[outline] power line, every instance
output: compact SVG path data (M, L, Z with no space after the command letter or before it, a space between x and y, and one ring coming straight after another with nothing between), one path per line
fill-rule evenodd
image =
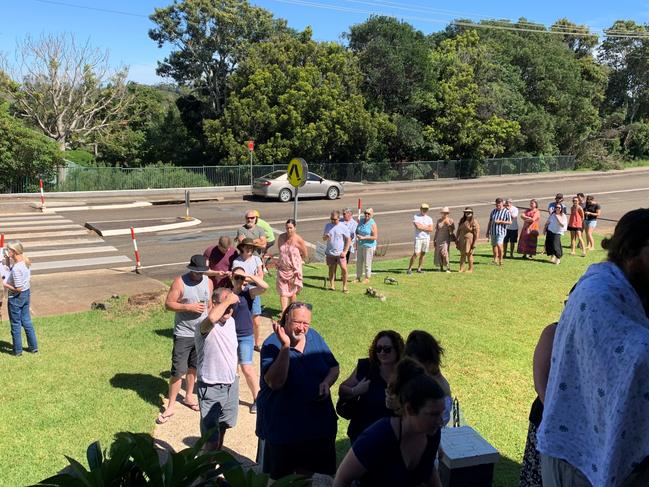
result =
M53 0L31 0L39 3L54 5L87 10L100 12L105 13L109 13L127 16L145 18L149 19L149 16L147 15L130 12L123 11L83 5L75 4Z

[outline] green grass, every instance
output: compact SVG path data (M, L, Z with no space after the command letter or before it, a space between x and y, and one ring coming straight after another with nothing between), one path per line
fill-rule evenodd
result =
M358 358L363 356L376 331L391 327L406 336L411 329L427 329L439 339L446 350L443 371L460 403L464 418L501 452L502 458L496 469L495 486L515 485L526 438L528 411L534 396L531 370L532 352L542 328L559 317L565 295L590 263L604 259L603 251L594 252L586 258L565 256L560 266L548 265L541 256L535 261L507 260L503 269L490 265L489 248L480 246L474 275L430 272L409 277L404 274L405 260L375 262L372 284L388 297L384 302L364 296L364 286L352 285L350 295L324 291L322 278L327 270L321 266L305 266L305 288L300 298L314 305L313 326L323 335L341 364L341 381L351 372ZM115 433L120 431L151 432L161 396L166 390L166 372L169 366L171 316L158 307L146 311L130 309L121 303L114 311L84 313L35 320L41 351L38 356L24 355L20 360L0 352L0 367L7 383L0 393L0 477L2 485L24 485L47 477L66 465L63 454L84 460L86 445L99 438L106 447ZM347 447L345 420L339 423L338 451L341 456ZM280 306L272 285L264 304L271 312ZM0 347L6 352L10 346L7 322ZM397 277L398 285L382 284L385 276Z

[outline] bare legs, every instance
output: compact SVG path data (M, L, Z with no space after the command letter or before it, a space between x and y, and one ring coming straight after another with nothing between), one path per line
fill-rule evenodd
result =
M460 250L460 257L459 272L465 272L464 266L465 262L468 262L468 271L469 273L473 272L474 268L474 262L473 249L470 253Z
M253 364L241 364L240 368L245 378L248 387L251 393L253 400L253 404L256 400L257 396L259 392L259 378L256 373Z
M580 246L582 250L582 256L585 256L586 254L587 247L585 246L582 231L578 230L571 230L571 255L575 255L577 242L579 242Z
M175 407L177 400L177 395L179 394L182 384L182 376L178 377L171 377L169 382L168 397L167 405L164 411L158 416L157 423L165 423L175 412ZM196 369L188 368L185 378L186 378L186 389L185 402L188 404L196 404L196 398L194 394L194 387L196 380Z
M593 227L587 226L586 227L587 246L587 250L594 250L595 248L593 234Z
M338 265L340 265L341 271L341 280L343 284L343 292L348 292L347 284L348 272L346 259L342 255L337 263L330 264L328 265L329 273L328 277L329 279L329 290L335 290L335 286L334 282L336 277L336 273Z
M497 244L492 246L493 256L493 263L496 264L501 265L503 264L504 246L503 244Z
M280 296L281 311L283 313L290 303L296 302L296 294L295 294L291 296Z

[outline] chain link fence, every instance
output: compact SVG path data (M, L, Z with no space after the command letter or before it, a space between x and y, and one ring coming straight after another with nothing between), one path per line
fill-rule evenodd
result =
M573 170L575 166L575 156L541 156L533 157L488 159L483 161L473 160L451 160L404 162L370 162L341 164L335 163L309 163L309 170L327 179L354 182L384 182L395 181L476 178L482 176L497 176L549 172ZM145 189L227 186L249 186L251 181L250 164L234 166L189 166L153 165L140 168L94 167L75 166L55 169L50 175L43 176L45 190L49 192ZM0 183L0 187L4 193L38 193L39 179L18 178ZM252 165L252 178L258 178L275 171L286 170L287 164Z

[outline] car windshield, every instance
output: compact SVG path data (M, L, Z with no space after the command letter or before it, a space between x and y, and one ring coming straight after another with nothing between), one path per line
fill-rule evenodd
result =
M263 176L261 177L263 178L271 180L272 179L276 179L280 177L281 176L286 174L286 170L277 170Z

